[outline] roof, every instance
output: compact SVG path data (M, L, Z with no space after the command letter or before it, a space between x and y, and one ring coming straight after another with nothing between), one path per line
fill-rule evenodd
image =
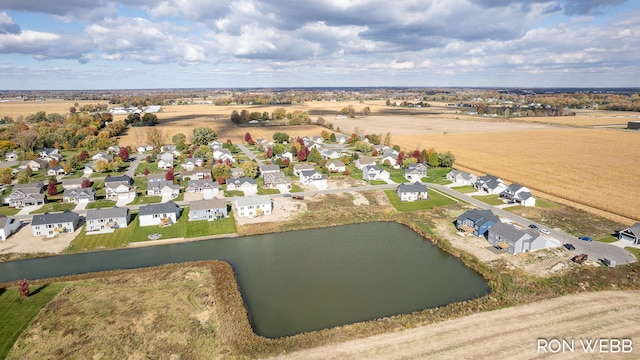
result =
M270 171L280 171L280 167L278 165L274 165L266 164L260 166L260 170L261 172Z
M420 182L417 181L410 184L404 184L406 183L401 184L397 187L398 192L407 192L411 193L416 192L426 192L428 187L424 184Z
M124 208L116 207L111 208L105 208L93 209L87 210L86 221L100 219L109 218L113 218L126 217L130 209L123 207Z
M480 223L484 223L490 220L496 223L500 222L499 218L490 210L481 210L473 209L467 211L458 217L457 220L460 221L467 219L474 221L478 226Z
M58 223L75 222L79 217L78 213L72 212L67 210L61 213L49 213L34 215L31 223L33 227L34 226L47 224Z
M240 185L247 182L251 184L257 184L257 182L255 179L246 177L239 177L241 178L228 179L226 180L227 184L232 183L235 185Z
M240 206L257 205L269 204L271 203L271 199L269 195L258 195L254 196L250 196L238 197L236 200L236 204L239 208Z
M119 176L106 176L104 180L105 184L111 182L126 182L130 183L132 180L132 178L127 175L123 175Z
M148 204L140 207L139 212L139 216L156 214L163 213L175 213L180 207L175 203L171 201L166 203Z
M325 165L327 166L331 164L333 164L334 167L342 167L346 165L340 160L335 159L337 160L332 160L327 162Z
M5 215L0 215L0 228L4 228L6 224L9 219L15 220L15 218L9 217L8 217Z
M80 188L76 189L65 189L63 193L63 197L66 197L72 193L80 194L83 193L87 194L93 197L94 195L95 197L95 189L91 188Z
M189 203L190 209L193 210L201 210L221 208L226 208L226 201L222 199L214 199L216 198L209 200L205 200L193 201Z
M489 232L499 236L504 240L511 241L509 242L514 242L521 239L526 236L525 232L514 227L514 226L504 223L498 222L489 229Z
M200 187L205 185L208 184L212 185L214 187L219 187L219 185L217 181L213 181L210 179L196 179L192 180L189 180L187 186L194 184Z

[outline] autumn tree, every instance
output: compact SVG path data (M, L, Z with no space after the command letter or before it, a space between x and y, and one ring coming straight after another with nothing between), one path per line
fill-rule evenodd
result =
M150 173L149 169L145 167L144 171L143 172L144 175L146 176Z
M108 170L108 165L109 167L108 161L105 159L98 159L94 164L94 170L97 172L102 173Z
M19 287L18 291L21 298L25 298L29 296L29 292L30 293L28 280L24 279L20 281L19 282Z
M253 178L257 177L258 173L258 166L256 162L254 161L245 161L240 166L243 172L244 176L248 177Z
M274 141L278 142L279 143L284 143L289 141L290 137L288 134L281 132L275 132L272 137Z
M89 188L91 186L91 182L89 178L83 178L81 185L81 188Z
M175 144L177 149L181 151L185 148L186 144L186 135L182 133L178 133L174 135L173 134L172 140L173 144Z
M391 133L389 132L387 132L384 138L383 144L387 146L391 146Z
M50 181L47 186L47 194L51 196L52 196L56 195L57 191L56 183Z
M193 129L193 138L192 143L198 145L208 145L212 141L216 140L217 136L216 132L212 129L207 127L199 127Z
M10 184L12 181L12 169L9 167L4 167L0 168L0 183L5 184Z
M217 179L224 178L222 179L227 179L230 175L230 167L225 164L215 164L212 168L212 174L213 178ZM223 182L220 183L224 183L224 180Z
M155 127L150 127L145 129L146 139L147 143L152 146L155 148L153 149L158 149L163 145L165 144L165 136L164 132L159 129Z
M118 157L124 162L125 162L129 161L129 157L130 157L128 148L124 146L119 148Z
M273 156L273 149L270 147L269 146L266 150L265 156L268 158L272 158Z
M174 170L171 168L165 172L165 180L168 181L173 181L175 177Z
M439 165L439 156L437 152L432 152L431 154L430 152L427 162L427 164L432 167L438 167Z
M452 167L454 162L455 162L455 156L449 151L447 151L447 152L439 154L439 166L444 167Z
M64 164L63 169L63 170L65 174L69 174L71 173L73 169L72 168L72 164L68 162Z
M322 158L321 154L319 152L315 146L314 148L312 148L307 157L307 161L316 163L320 161Z
M403 164L405 157L405 153L402 151L400 151L397 156L396 161L396 165L403 165Z
M303 145L300 149L297 154L297 157L298 161L306 161L309 153L309 151L306 146Z
M255 143L252 138L249 132L246 132L244 137L244 141L250 145L254 145Z
M82 150L78 155L78 159L83 162L90 158L90 156L87 150Z

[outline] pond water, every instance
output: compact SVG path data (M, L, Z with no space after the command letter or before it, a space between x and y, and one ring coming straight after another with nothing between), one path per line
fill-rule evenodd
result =
M0 263L0 282L51 277L99 271L145 267L169 263L214 259L224 260L232 264L256 333L272 338L425 309L482 296L489 292L488 284L481 276L410 229L397 223L377 222L308 230L233 238L227 238L157 246L65 255Z

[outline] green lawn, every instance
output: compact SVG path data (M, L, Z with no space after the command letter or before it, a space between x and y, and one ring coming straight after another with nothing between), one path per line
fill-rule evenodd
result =
M429 191L428 193L429 199L425 200L420 200L412 202L401 202L395 190L384 190L384 191L392 205L400 212L405 212L423 210L428 210L436 207L454 204L457 202L441 194L434 191Z
M160 196L137 196L133 202L129 203L129 204L133 205L134 204L141 204L139 205L146 204L159 203L162 199L162 197Z
M427 177L423 178L423 182L432 183L443 185L450 184L452 181L446 180L446 176L451 170L451 168L431 167L427 169Z
M473 186L469 185L465 186L452 187L452 189L461 193L472 193L478 191Z
M244 196L244 192L243 191L235 190L224 190L224 193L225 197L243 196Z
M163 234L162 239L179 238L189 238L223 234L230 234L236 231L235 224L235 220L231 215L227 218L214 221L188 221L188 208L185 208L177 222L170 226L166 227L150 226L140 227L137 217L137 213L132 214L132 218L128 227L124 229L117 229L113 233L103 234L87 235L84 230L73 240L66 252L73 252L103 249L120 248L131 242L135 242L148 241L148 235L156 233Z
M276 194L280 194L280 191L277 189L272 189L259 187L258 190L257 194L260 195L267 195Z
M112 208L116 205L115 201L106 200L104 199L100 199L93 202L91 202L86 205L86 209L108 208Z
M153 163L141 162L136 169L135 173L139 174L143 174L145 169L145 168L149 170L149 173L159 173L164 172L164 170L158 168L157 163Z
M11 216L12 216L16 214L20 211L20 209L7 206L0 206L0 215Z
M0 288L0 313L2 317L2 321L0 321L0 359L4 359L18 337L22 333L43 307L51 301L66 285L63 283L55 283L31 288L31 295L24 299L20 298L17 287L7 288Z
M390 180L391 180L397 183L407 183L410 181L404 177L404 174L400 175L396 174L390 176Z
M472 196L473 198L481 201L489 205L503 205L504 203L499 197L499 195L495 194L490 195Z
M603 235L596 237L593 238L595 241L607 243L611 243L619 241L620 240L616 237L610 234L603 234Z
M71 210L75 208L77 204L71 203L52 202L54 203L47 203L38 209L37 209L29 213L32 214L43 214L47 212L49 213L56 212L62 212L66 210Z
M294 193L297 192L302 192L303 190L300 186L296 184L292 184L292 186L290 192Z

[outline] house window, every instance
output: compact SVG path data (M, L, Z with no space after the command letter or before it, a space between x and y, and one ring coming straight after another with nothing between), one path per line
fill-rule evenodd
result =
M158 218L161 216L158 214L153 214L153 218Z

